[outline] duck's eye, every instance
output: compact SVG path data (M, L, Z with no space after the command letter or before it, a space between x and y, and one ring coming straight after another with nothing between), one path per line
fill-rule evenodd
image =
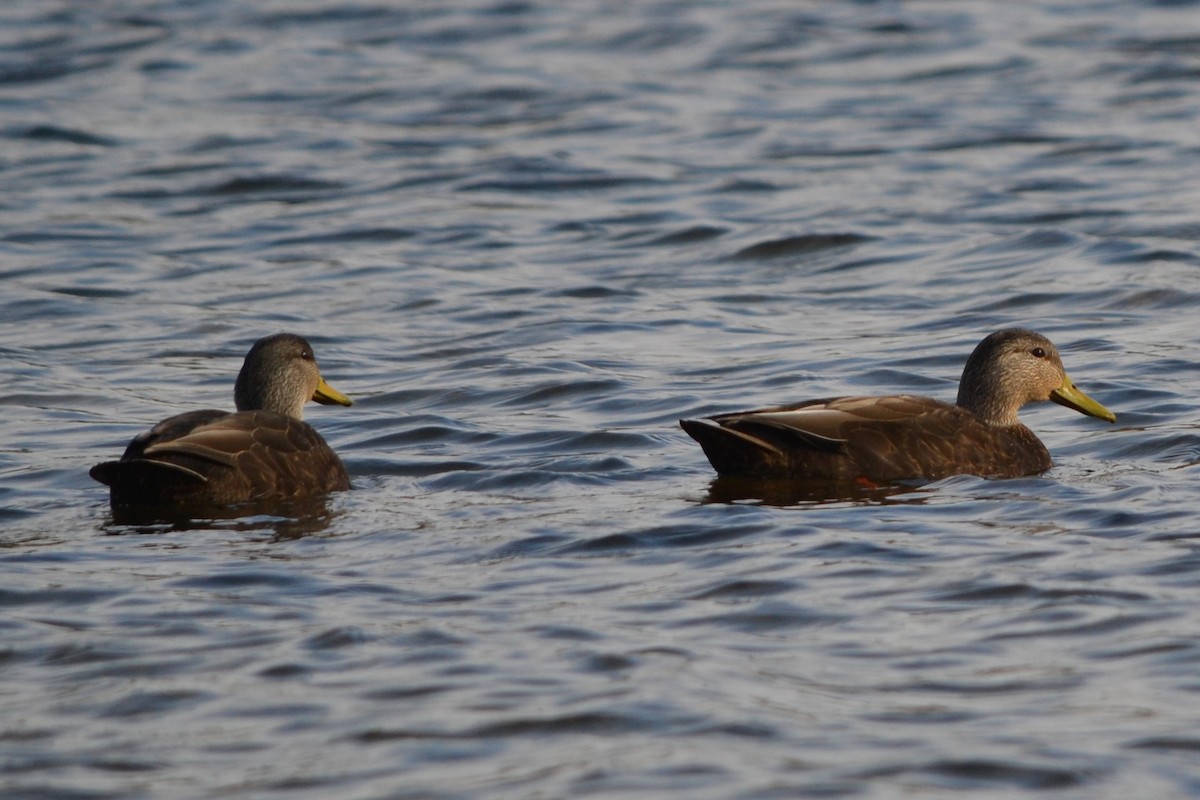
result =
M307 349L305 349L300 352L300 357L305 360L313 360L313 355L311 351Z
M1046 355L1044 348L1040 347L1035 347L1030 351L1033 356L1040 359L1045 357Z

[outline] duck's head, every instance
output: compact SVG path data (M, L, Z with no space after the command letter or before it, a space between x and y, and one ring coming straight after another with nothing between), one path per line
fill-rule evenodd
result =
M235 403L238 410L267 410L299 419L303 418L303 406L310 400L325 404L352 405L351 400L325 382L321 376L311 345L302 337L287 332L260 338L247 354L235 385Z
M1050 400L1085 414L1112 422L1116 421L1115 414L1077 388L1066 373L1056 347L1043 335L1024 329L1005 329L988 335L973 351L965 366L960 384L957 403L989 424L998 425L1017 424L1017 411L1026 403Z

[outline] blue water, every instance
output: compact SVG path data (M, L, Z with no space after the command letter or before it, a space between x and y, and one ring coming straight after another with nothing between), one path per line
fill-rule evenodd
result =
M10 1L0 10L0 351L7 389L0 399L0 795L7 798L708 798L1050 796L1057 798L1200 797L1200 603L1198 370L1200 50L1196 3L451 2L388 4ZM952 399L965 356L987 332L1018 324L1051 336L1076 383L1119 415L1116 427L1046 404L1023 412L1058 462L1047 475L1001 482L961 476L893 495L826 502L788 495L730 496L676 419L814 397L906 391ZM307 417L342 455L357 487L309 513L140 527L116 524L88 470L158 419L188 408L232 406L232 380L251 341L281 329L309 337L330 383L356 400L353 408L310 407Z

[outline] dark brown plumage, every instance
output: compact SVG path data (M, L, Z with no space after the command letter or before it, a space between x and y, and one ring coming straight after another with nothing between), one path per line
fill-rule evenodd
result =
M325 404L351 405L351 401L322 380L310 345L302 337L285 333L259 339L248 353L235 385L236 413L202 409L173 416L133 439L120 460L101 463L92 468L89 475L110 487L110 501L114 510L136 508L170 509L182 512L197 508L299 499L350 488L348 476L340 460L316 430L302 420L303 406L309 399Z
M700 443L714 468L722 475L878 484L910 479L932 480L957 474L972 474L987 477L1013 477L1040 473L1053 466L1049 453L1034 433L1017 419L1017 411L1027 403L1049 399L1088 415L1115 422L1115 415L1075 387L1064 370L1056 347L1042 335L1022 329L1007 329L989 335L975 349L964 368L956 405L913 395L874 397L842 397L804 402L793 405L720 415L706 419L679 421L684 430Z

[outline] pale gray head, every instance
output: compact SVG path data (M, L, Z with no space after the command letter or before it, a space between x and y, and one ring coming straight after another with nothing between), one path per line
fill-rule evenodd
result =
M255 343L247 354L235 385L235 403L238 410L267 410L299 419L303 419L303 406L309 399L324 404L352 405L350 399L330 386L321 377L311 345L303 337L288 333L280 333L262 338Z
M987 336L974 350L966 363L960 383L957 404L973 413L986 423L994 425L1012 425L1018 423L1017 412L1024 405L1031 402L1050 400L1088 415L1115 422L1114 414L1079 390L1067 376L1057 349L1047 338L1035 332L1023 329L1005 329Z

